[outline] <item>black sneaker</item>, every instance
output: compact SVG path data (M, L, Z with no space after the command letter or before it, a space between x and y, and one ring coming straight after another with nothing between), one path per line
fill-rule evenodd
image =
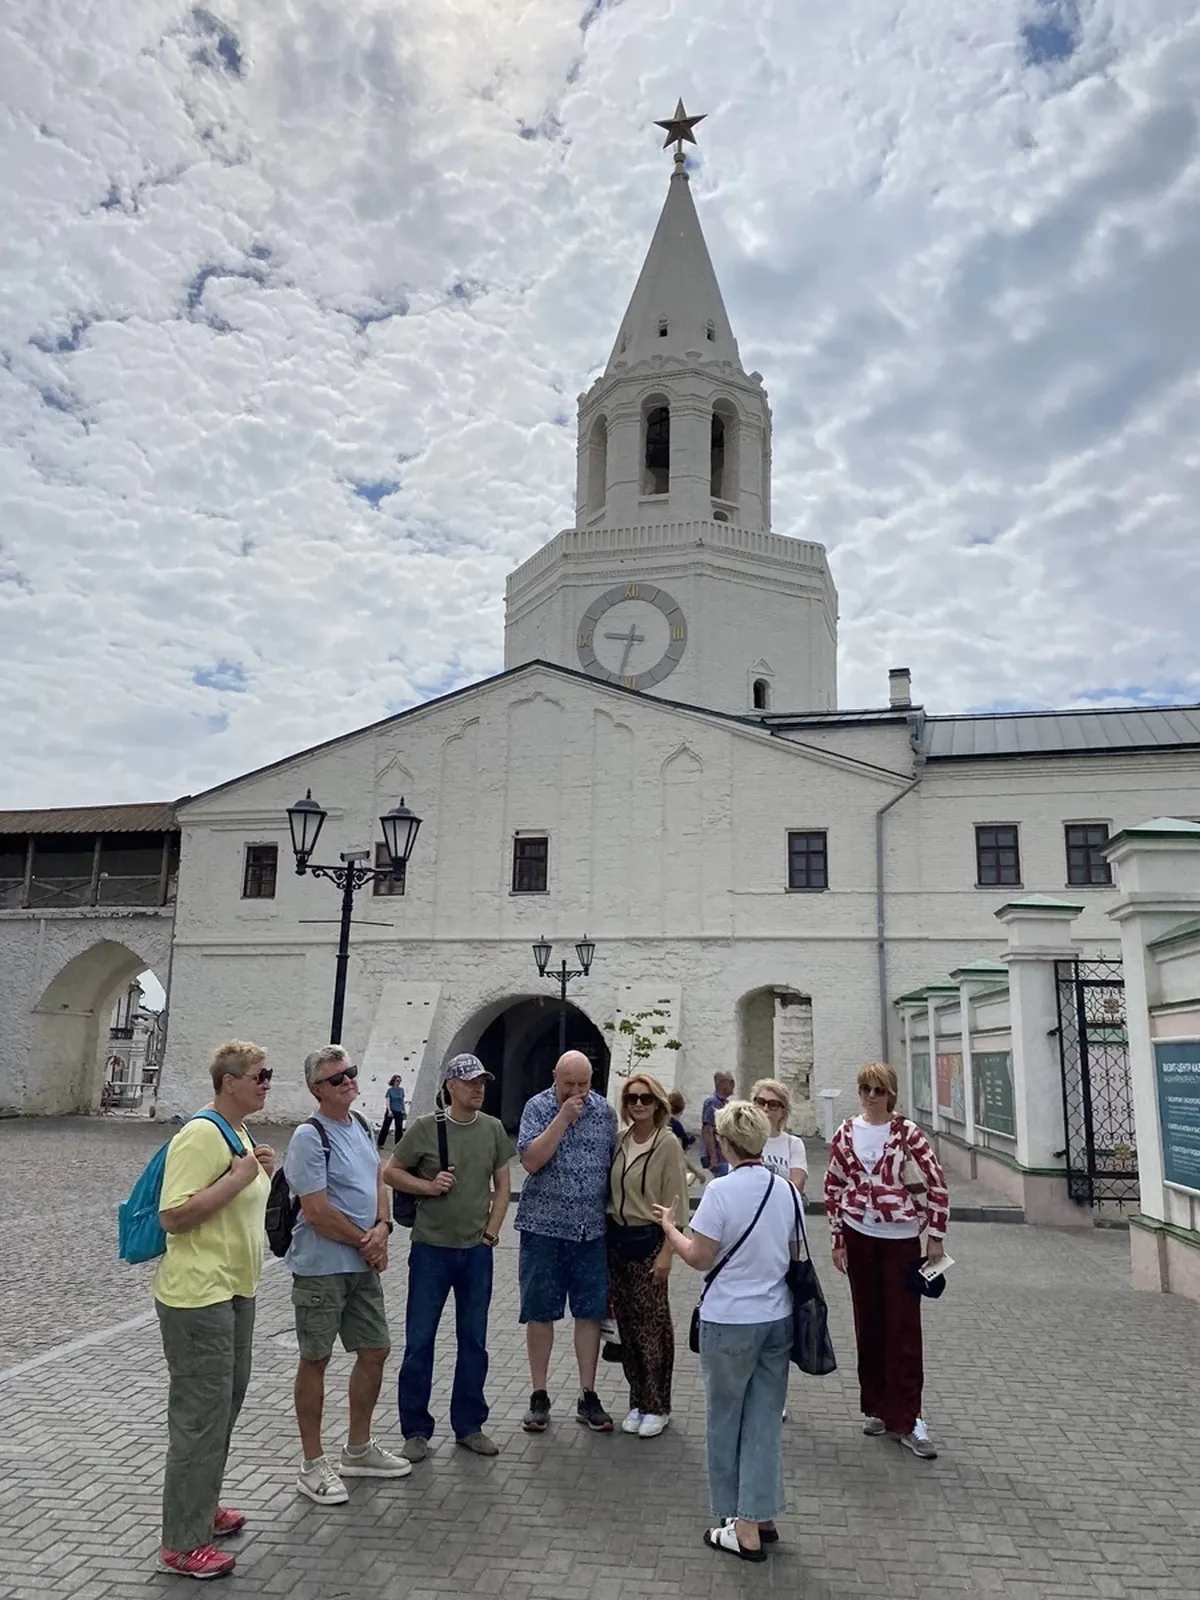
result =
M523 1428L526 1432L537 1433L546 1431L550 1416L550 1401L546 1391L540 1390L531 1394L529 1407L523 1419Z
M595 1432L612 1432L614 1426L612 1417L604 1410L595 1391L586 1390L581 1393L577 1406L576 1415L579 1422Z

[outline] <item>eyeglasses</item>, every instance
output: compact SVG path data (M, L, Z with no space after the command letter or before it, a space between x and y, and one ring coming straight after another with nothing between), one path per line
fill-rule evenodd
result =
M656 1097L651 1093L630 1092L624 1095L624 1100L627 1105L650 1106L656 1104Z
M777 1099L764 1097L754 1097L753 1105L765 1110L780 1109L785 1109L783 1102Z
M868 1084L859 1086L859 1094L871 1097L885 1097L889 1094L889 1090L885 1087Z
M339 1087L348 1079L352 1081L356 1080L360 1069L355 1065L351 1065L319 1081L334 1087Z
M271 1083L273 1076L273 1069L263 1068L254 1076L253 1081L259 1086L265 1087Z

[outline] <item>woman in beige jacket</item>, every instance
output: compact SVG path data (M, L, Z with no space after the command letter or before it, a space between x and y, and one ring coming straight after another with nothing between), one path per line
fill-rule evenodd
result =
M654 1217L654 1206L673 1206L676 1217L688 1216L687 1175L682 1149L670 1126L670 1103L663 1087L654 1077L642 1072L631 1077L622 1089L620 1107L623 1129L612 1167L608 1211L608 1251L612 1300L620 1337L623 1369L630 1388L630 1410L622 1425L623 1431L646 1439L660 1435L669 1423L674 1358L674 1333L667 1285L674 1255Z

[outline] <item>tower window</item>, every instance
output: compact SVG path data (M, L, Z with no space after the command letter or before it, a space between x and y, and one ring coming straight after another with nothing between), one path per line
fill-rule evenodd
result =
M763 678L756 678L752 686L752 695L753 709L765 711L770 709L770 687L768 681Z
M598 417L592 426L589 443L587 481L587 511L589 515L595 515L602 511L606 503L608 448L608 432L606 418Z
M715 342L715 327L714 323L711 319L706 322L706 340L710 342Z
M667 318L660 318L658 325L658 338L667 338L669 331L669 322Z
M727 400L720 400L715 405L711 417L710 440L710 492L713 499L730 503L737 502L736 466L737 413Z
M670 484L670 413L668 405L653 405L647 412L645 424L644 483L644 493L648 495L668 495Z

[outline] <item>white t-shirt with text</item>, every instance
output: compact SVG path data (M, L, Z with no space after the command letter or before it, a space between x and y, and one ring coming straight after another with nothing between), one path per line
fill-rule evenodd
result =
M795 1223L794 1188L776 1177L770 1195L754 1229L708 1289L700 1309L702 1321L731 1324L769 1323L791 1315L791 1300L786 1278ZM764 1166L747 1166L708 1182L692 1220L692 1231L717 1241L719 1263L749 1226L772 1176Z
M890 1121L878 1125L869 1123L860 1114L851 1121L851 1133L854 1151L867 1173L871 1174L881 1159L890 1129ZM883 1239L898 1239L920 1237L920 1224L918 1220L897 1222L883 1220L875 1210L869 1207L861 1222L848 1217L844 1218L845 1225L862 1234Z
M808 1172L808 1160L804 1143L800 1137L785 1131L769 1139L762 1150L762 1161L767 1168L786 1179L794 1168Z

